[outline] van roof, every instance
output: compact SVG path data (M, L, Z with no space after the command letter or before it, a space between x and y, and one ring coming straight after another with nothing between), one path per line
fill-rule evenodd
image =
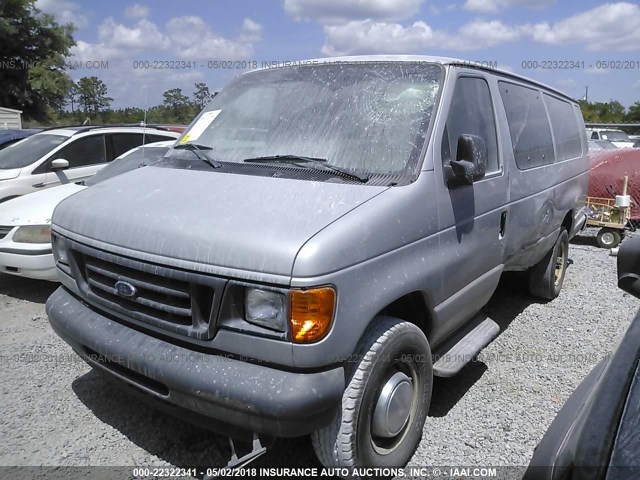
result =
M436 63L447 66L454 66L471 68L497 74L530 84L548 91L565 98L573 103L577 103L576 100L564 93L550 86L523 76L502 69L490 67L489 62L472 61L447 57L420 55L362 55L358 56L349 56L329 57L301 60L295 60L288 62L278 62L278 65L286 66L289 64L292 66L301 66L314 64L333 63L384 62L425 62ZM267 70L272 67L266 66L254 70Z

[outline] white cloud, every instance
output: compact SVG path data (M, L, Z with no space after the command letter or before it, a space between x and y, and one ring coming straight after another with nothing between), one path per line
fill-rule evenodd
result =
M35 6L45 13L53 15L59 24L73 23L78 28L83 28L89 26L89 19L83 12L83 8L75 2L68 0L37 0Z
M103 43L94 44L78 40L75 45L70 49L71 59L74 62L86 62L116 60L122 59L128 57L129 53L126 49L118 48L106 45Z
M396 23L375 22L371 20L352 21L342 25L334 26L325 26L326 42L322 49L323 54L330 56L373 53L412 53L428 47L431 43L433 36L433 31L426 23L419 21L410 26L406 27Z
M144 18L150 15L151 11L149 7L138 4L134 4L126 8L125 12L125 16L129 18Z
M240 41L250 43L260 41L262 33L263 27L258 23L248 18L245 18L241 30Z
M363 21L352 21L342 25L325 26L326 42L322 49L323 54L331 56L342 55L384 53L389 54L412 53L420 53L429 48L441 48L458 51L471 51L490 47L500 44L518 40L522 34L521 29L507 26L498 21L474 21L464 25L456 32L434 30L424 22L420 21L406 27L396 23L375 22L370 20Z
M445 31L437 31L435 35L435 45L447 49L458 51L470 51L493 47L494 46L519 40L522 34L522 30L517 27L510 27L496 20L490 21L485 21L475 20L460 27L458 31L452 34Z
M452 51L475 51L530 38L537 42L558 45L579 44L590 51L640 51L640 6L624 2L603 5L552 24L545 22L532 25L507 25L498 20L474 20L460 27L456 31L436 30L422 20L406 26L399 23L370 20L356 20L324 26L326 40L321 52L328 56L385 53L389 54L410 53L421 53L434 48ZM518 0L518 4L525 4L525 0ZM515 0L509 0L509 4L516 4ZM505 5L508 0L498 0Z
M190 60L209 59L221 59L226 60L245 59L251 56L253 52L253 43L260 39L262 26L249 19L245 20L240 38L234 41L216 34L202 18L194 16L184 16L171 19L167 25L167 32L172 44L176 46L176 54L181 58Z
M166 30L162 31L156 24L146 19L142 19L129 26L117 22L109 16L98 28L98 43L91 43L79 40L76 46L72 47L71 53L76 61L115 60L130 58L143 52L146 58L154 58L148 54L155 55L155 59L171 58L166 56L166 52L170 52L177 58L188 60L215 59L224 59L228 60L248 58L253 52L253 44L261 39L262 25L248 18L244 20L239 37L235 40L216 35L202 18L194 16L174 17L166 24Z
M145 19L140 20L134 25L130 27L115 22L113 18L109 17L98 27L98 43L91 43L79 40L70 51L74 61L119 60L129 58L153 47L153 51L166 50L169 46L169 40L159 29L155 24Z
M284 0L284 8L286 13L296 20L314 19L324 23L337 23L352 20L397 20L411 17L417 13L424 0Z
M79 40L71 50L70 62L75 64L95 61L108 62L108 67L93 71L87 68L69 71L75 81L84 76L97 75L107 84L110 96L115 98L114 106L131 105L143 106L156 104L162 101L161 93L170 88L182 88L185 95L191 95L194 83L207 80L207 70L200 68L201 62L183 69L153 68L156 60L184 60L189 66L194 61L212 59L224 60L249 59L253 53L253 45L261 39L263 26L248 18L244 20L236 38L227 38L215 33L202 18L196 16L175 17L163 26L159 26L145 18L132 22L119 23L112 18L107 18L97 28L98 40L94 43ZM142 65L137 61L149 62Z
M474 11L489 13L494 13L505 8L517 6L522 6L539 9L549 6L555 2L555 0L465 0L464 9Z
M159 28L152 22L146 19L139 20L134 26L130 27L117 23L110 17L105 20L98 28L99 39L103 44L113 48L117 48L139 50L147 50L151 48L157 49L158 48L164 49L170 44L166 36L160 32Z
M539 42L558 45L581 44L591 51L613 50L618 51L633 51L640 50L640 6L625 2L603 4L593 9L573 16L552 25L547 22L540 23L529 27L533 39Z

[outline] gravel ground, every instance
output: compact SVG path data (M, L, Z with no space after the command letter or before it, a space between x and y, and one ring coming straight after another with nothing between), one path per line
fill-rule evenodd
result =
M592 231L573 241L570 251L571 264L560 297L551 303L538 303L524 294L521 279L515 275L504 280L487 307L487 313L501 326L501 334L455 378L435 380L433 400L421 443L410 465L521 466L528 464L534 448L568 396L604 355L614 350L640 303L616 288L615 258L596 246ZM94 466L99 465L160 466L225 465L229 451L227 439L155 411L113 385L76 358L69 347L50 330L43 304L56 285L0 275L0 404L3 410L0 419L0 465ZM308 439L280 440L256 465L318 466Z

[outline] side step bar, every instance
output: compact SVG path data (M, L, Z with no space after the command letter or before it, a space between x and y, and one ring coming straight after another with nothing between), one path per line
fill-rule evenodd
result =
M434 375L441 377L450 377L455 375L473 358L498 335L500 328L496 322L481 313L477 314L486 318L445 353L439 356L433 367Z

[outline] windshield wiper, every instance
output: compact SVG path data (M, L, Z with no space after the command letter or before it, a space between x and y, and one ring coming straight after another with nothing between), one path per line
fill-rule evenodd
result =
M204 150L212 150L212 148L208 146L191 143L185 143L172 147L175 149L182 149L187 150L193 152L196 157L200 160L209 165L213 168L221 168L222 164L208 157L204 152Z
M250 163L289 163L294 164L303 163L299 166L305 167L304 163L311 163L323 169L337 172L352 179L365 183L369 180L369 177L361 175L355 172L330 164L328 164L326 159L289 154L280 155L266 156L245 159L243 162Z

